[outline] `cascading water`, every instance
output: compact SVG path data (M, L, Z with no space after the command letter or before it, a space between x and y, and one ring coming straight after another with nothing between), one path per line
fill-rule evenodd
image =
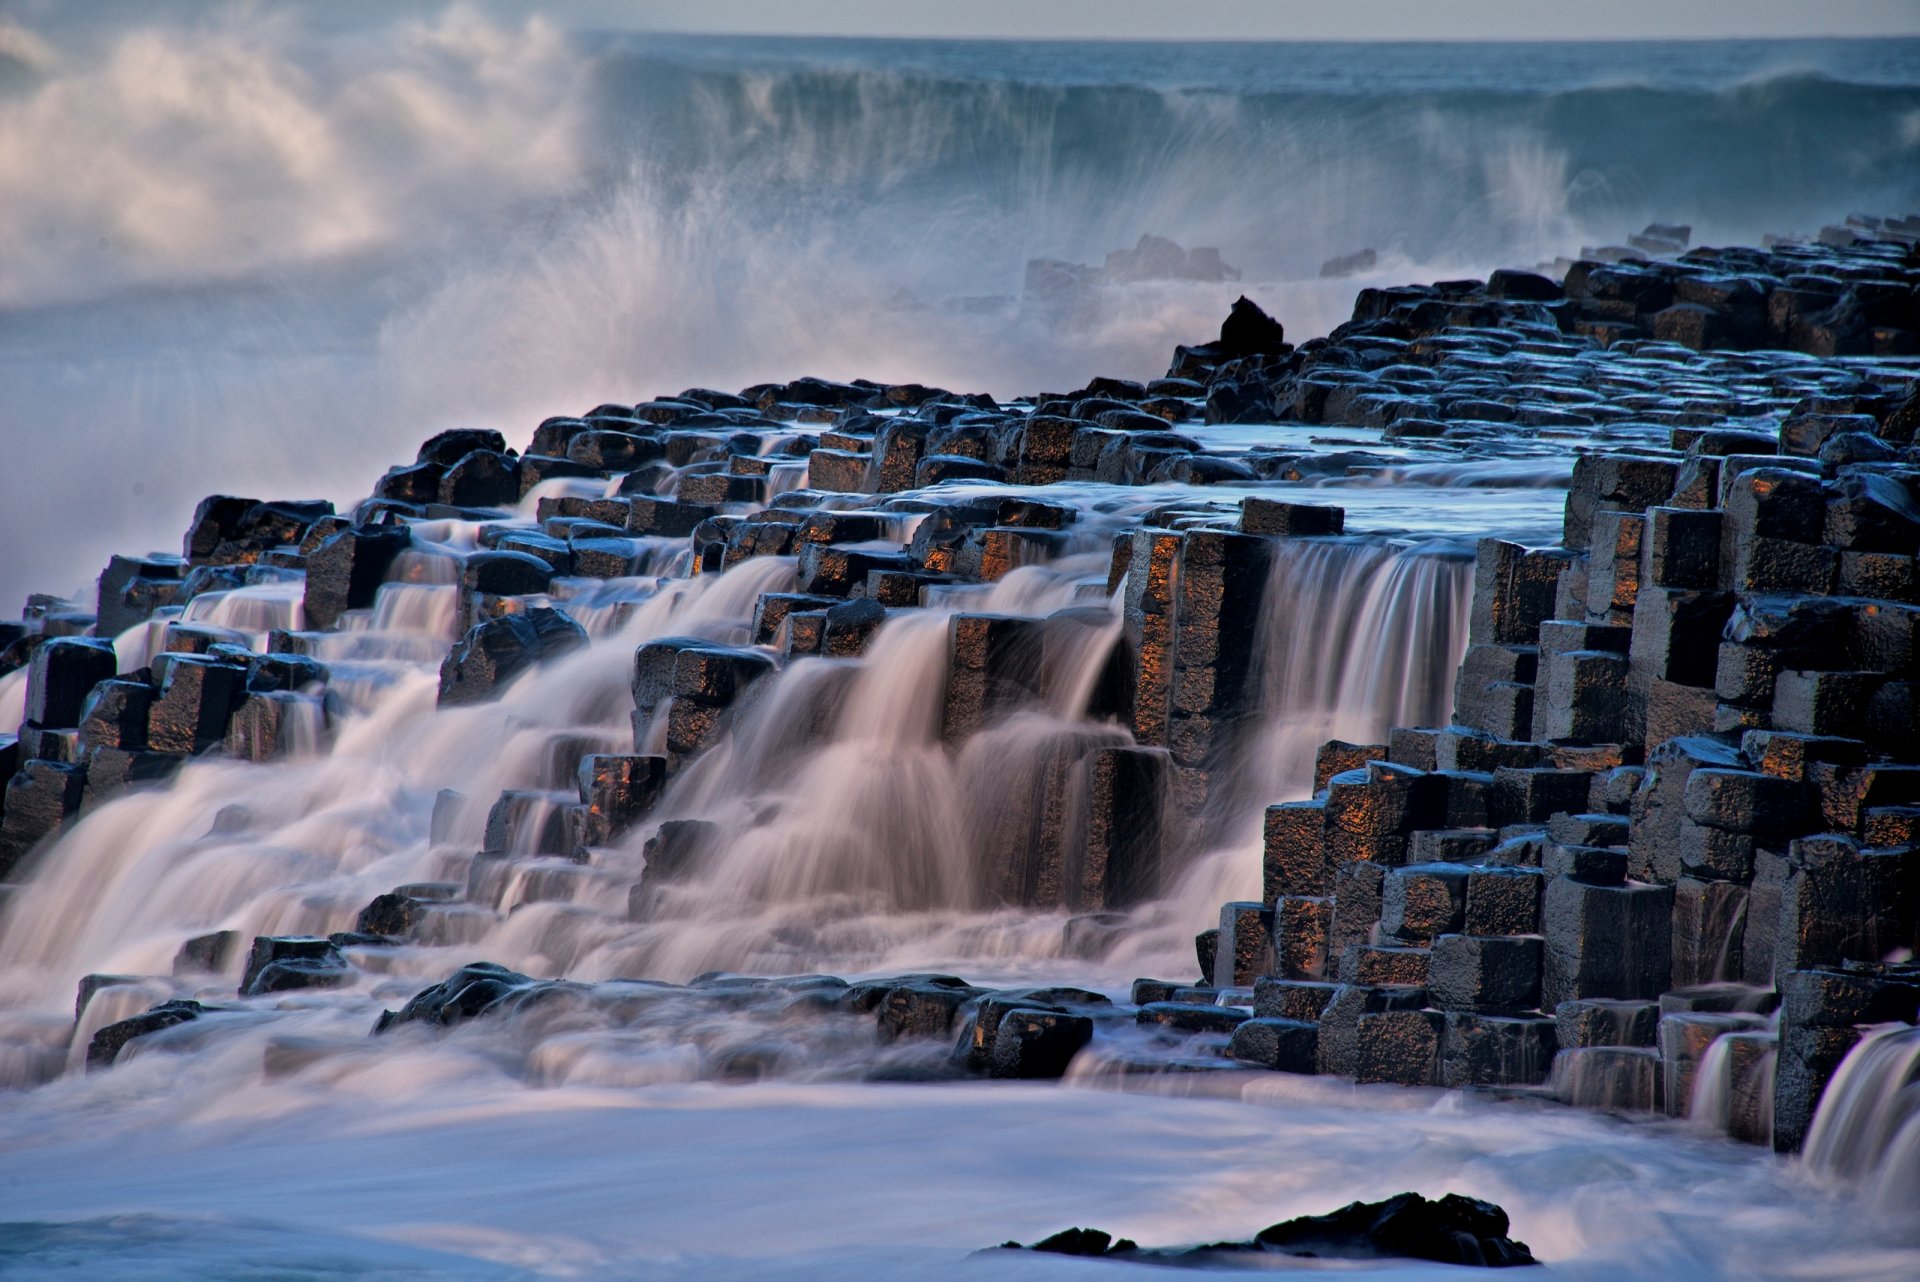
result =
M1262 605L1260 725L1248 765L1245 793L1272 801L1310 794L1315 753L1328 740L1381 743L1390 727L1447 725L1453 697L1453 680L1465 648L1472 591L1471 548L1443 541L1411 545L1366 541L1317 541L1279 546Z
M1049 771L1072 770L1093 748L1130 741L1118 726L1087 717L1088 699L1120 628L1112 608L1084 617L1084 587L1103 575L1105 556L1091 551L1016 570L992 586L943 593L939 604L889 622L861 660L799 659L743 711L724 741L692 763L661 802L656 818L713 825L691 878L661 890L642 922L627 922L627 891L656 822L593 868L551 867L498 885L499 924L478 933L467 908L457 938L512 966L591 979L637 974L679 979L714 967L774 972L1003 958L1013 965L1060 957L1061 917L995 907L1034 898L1037 869L993 866L994 852L1025 847L1031 836L1004 825L1038 821ZM454 630L450 543L472 546L472 535L431 527L397 563L373 608L321 639L315 656L330 664L330 742L318 757L318 706L294 722L302 749L281 764L193 763L167 791L137 794L88 819L42 858L41 871L10 906L0 944L13 1006L54 1002L85 971L164 973L184 940L217 928L259 934L346 930L359 906L396 884L467 879L466 861L491 798L505 789L552 789L544 761L556 734L620 742L626 655L653 636L694 634L738 644L757 596L790 585L791 560L758 558L715 578L627 580L630 617L582 655L528 676L496 706L436 711L429 674ZM1308 787L1312 745L1332 735L1377 738L1388 724L1443 719L1450 671L1464 642L1465 564L1451 551L1348 540L1283 555L1265 588L1262 720L1250 730L1235 794L1251 799L1236 828L1249 832L1264 802ZM1053 617L1041 702L950 751L940 738L950 615L958 610ZM1213 893L1212 877L1181 874L1203 853L1176 839L1166 853L1171 904L1150 904L1118 960L1143 967L1179 957L1192 904ZM196 600L188 619L253 633L297 623L297 601L278 583ZM425 832L433 797L447 788L470 800L439 845ZM516 826L520 842L534 841L553 802L548 791ZM425 977L446 963L423 956L399 965Z
M1911 1233L1920 1203L1920 1027L1892 1025L1872 1031L1849 1053L1827 1087L1805 1141L1804 1161L1818 1175L1860 1187L1872 1205L1894 1217L1904 1218Z

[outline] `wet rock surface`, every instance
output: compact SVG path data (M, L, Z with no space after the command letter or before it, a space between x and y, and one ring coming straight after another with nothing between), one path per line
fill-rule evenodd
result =
M1114 378L1008 400L929 387L804 378L727 393L700 389L545 420L520 454L491 428L439 432L358 506L213 495L193 514L178 556L114 557L87 603L37 597L0 638L23 718L0 742L0 878L19 883L91 812L209 757L262 769L326 752L406 666L439 665L438 705L517 704L514 680L615 636L689 582L767 571L732 616L635 643L612 735L596 707L558 711L552 743L473 799L442 791L428 837L436 864L410 886L362 886L291 933L260 937L237 976L239 934L200 926L179 941L181 980L217 973L250 1004L385 1000L382 1030L647 1010L798 1009L840 1019L879 1078L1040 1077L1149 1065L1334 1074L1363 1081L1522 1093L1631 1112L1687 1115L1696 1096L1739 1098L1717 1122L1747 1141L1799 1147L1834 1071L1870 1024L1914 1020L1903 959L1920 943L1920 376L1914 235L1897 219L1807 241L1687 250L1685 229L1651 227L1629 251L1485 279L1360 291L1350 323L1301 343L1249 298L1153 381ZM1189 978L1139 981L1126 1004L1085 989L983 988L951 975L573 984L475 962L424 991L373 952L460 946L517 911L574 912L617 899L608 929L664 932L807 799L751 791L746 816L678 813L675 789L716 789L744 740L792 773L825 759L853 675L925 622L943 657L925 703L947 788L971 806L968 885L931 888L903 869L870 903L1059 914L1065 953L1098 964L1200 854L1264 813L1259 894L1203 919ZM1567 489L1555 533L1418 546L1423 567L1461 585L1466 649L1430 682L1450 691L1427 720L1329 740L1276 794L1249 795L1244 768L1283 691L1265 677L1275 603L1414 550L1409 507L1484 485L1492 503L1517 475ZM1114 279L1228 277L1217 256L1147 239L1099 269ZM787 1070L792 1048L714 1038L708 1063L736 1077ZM198 1012L179 1005L96 1029L94 1062ZM883 804L835 840L906 842L898 808ZM1039 610L1021 592L1036 569L1072 567L1071 594ZM249 820L236 814L204 840L240 841ZM767 948L803 957L828 930ZM1039 285L1088 286L1056 263Z

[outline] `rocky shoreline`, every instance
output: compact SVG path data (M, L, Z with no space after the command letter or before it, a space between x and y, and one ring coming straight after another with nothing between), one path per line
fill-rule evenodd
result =
M654 997L871 1019L882 1041L921 1048L877 1075L1052 1078L1125 1028L1119 1071L1252 1067L1410 1085L1497 1090L1634 1113L1688 1114L1711 1071L1718 1125L1737 1138L1797 1151L1833 1072L1872 1026L1920 1020L1920 580L1920 267L1912 218L1830 230L1815 241L1571 265L1562 282L1528 272L1359 293L1352 323L1300 346L1244 298L1212 342L1178 349L1164 379L1112 379L1007 403L933 388L813 379L613 405L541 423L523 453L490 429L441 432L349 514L323 503L212 496L196 510L181 556L114 557L90 603L34 597L21 624L0 625L0 674L25 667L24 724L0 742L0 879L19 883L79 818L207 753L262 763L314 748L351 709L333 692L324 638L363 627L385 584L455 585L458 638L441 665L440 706L487 702L518 676L576 651L633 603L603 603L594 585L642 575L715 575L754 558L793 557L791 587L758 595L747 645L687 636L646 641L632 656L632 745L558 744L552 774L576 795L555 807L551 788L440 798L433 836L453 842L465 813L485 812L484 837L448 880L394 887L332 937L203 935L184 943L174 971L193 983L244 966L234 1004L181 997L91 1032L88 1066L274 994L348 983L373 956L498 899L503 878L595 864L596 851L645 837L629 918L659 914L719 837L700 820L649 821L665 789L745 717L798 658L859 658L889 620L1073 548L1084 507L1048 498L1047 486L1169 487L1169 500L1111 539L1110 571L1079 606L1040 617L961 611L949 619L943 734L954 750L1021 708L1065 696L1115 732L1008 793L984 874L992 902L1065 913L1069 952L1097 956L1135 906L1163 892L1179 855L1224 832L1234 799L1223 767L1254 735L1262 590L1287 548L1348 537L1347 513L1301 488L1470 461L1575 458L1558 547L1481 540L1473 565L1471 630L1448 725L1395 727L1385 742L1325 744L1309 798L1266 809L1262 899L1224 905L1189 978L1136 981L1127 1003L1077 988L984 989L950 975L573 984L472 964L380 1018L379 1030L516 1016L557 1000L618 1020ZM200 595L278 583L305 619L253 648L234 630L169 617ZM477 543L451 568L416 552L422 530L470 525ZM1113 637L1074 687L1062 658L1117 616ZM113 638L157 618L158 642L129 666ZM1260 443L1220 445L1211 430L1276 423ZM142 977L88 976L76 1017L98 993Z

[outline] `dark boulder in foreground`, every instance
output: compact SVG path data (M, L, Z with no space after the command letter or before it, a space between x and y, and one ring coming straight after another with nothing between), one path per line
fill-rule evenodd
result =
M1002 1249L1028 1249L1040 1252L1125 1259L1160 1265L1204 1266L1215 1261L1232 1268L1232 1255L1251 1252L1274 1253L1313 1258L1369 1259L1406 1258L1477 1267L1525 1266L1538 1263L1525 1245L1508 1237L1509 1219L1502 1207L1451 1193L1433 1201L1410 1191L1377 1203L1356 1202L1329 1214L1296 1218L1265 1228L1250 1241L1217 1243L1179 1250L1141 1249L1126 1239L1110 1245L1111 1236L1097 1229L1072 1228L1025 1247L1008 1241Z
M438 701L441 706L481 702L494 697L507 682L529 667L586 645L588 636L580 625L562 611L540 607L521 613L503 615L474 625L454 646L442 666Z
M1296 1218L1264 1229L1254 1239L1260 1247L1290 1254L1345 1258L1405 1257L1453 1264L1492 1267L1536 1264L1527 1246L1508 1237L1509 1218L1503 1209L1492 1203L1451 1193L1433 1201L1410 1191L1378 1203L1355 1202L1328 1215Z

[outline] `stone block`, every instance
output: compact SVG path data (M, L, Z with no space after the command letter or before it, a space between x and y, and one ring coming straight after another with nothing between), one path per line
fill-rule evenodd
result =
M1356 744L1334 740L1324 743L1316 752L1314 790L1317 795L1326 790L1333 776L1355 771L1364 771L1371 762L1388 760L1389 753L1387 745L1371 744ZM1415 769L1410 763L1399 762L1395 763Z
M1888 680L1882 673L1782 670L1776 676L1772 697L1771 722L1775 729L1809 735L1839 737L1857 733L1866 723L1870 704Z
M932 980L923 980L887 988L874 1009L877 1029L882 1042L921 1038L945 1038L951 1034L960 1009L980 994L978 989Z
M1780 653L1759 645L1724 641L1717 647L1713 688L1717 698L1724 703L1736 707L1757 709L1770 714L1776 684L1783 662Z
M1095 749L1086 762L1087 823L1073 879L1078 888L1077 906L1084 910L1122 907L1153 898L1162 888L1161 857L1170 783L1170 761L1165 751L1116 745Z
M1626 623L1630 620L1639 588L1643 545L1648 521L1642 514L1617 511L1602 511L1594 514L1586 600L1588 618L1596 622Z
M1563 1050L1602 1046L1650 1048L1655 1046L1661 1012L1657 1002L1602 999L1570 999L1555 1007L1558 1046Z
M1732 597L1720 592L1661 588L1650 588L1639 595L1633 614L1632 637L1629 652L1631 686L1643 700L1651 683L1657 681L1710 689L1715 685L1717 648L1733 607Z
M581 759L576 776L578 794L585 809L580 817L578 833L584 846L609 846L630 830L634 823L650 811L665 787L668 762L663 756L625 754L590 754Z
M1557 813L1577 813L1586 811L1593 775L1590 771L1547 768L1501 768L1495 772L1496 785L1494 799L1495 820L1502 825L1528 823L1544 825Z
M1427 987L1429 959L1428 949L1416 947L1357 944L1349 947L1339 960L1338 977L1341 983L1376 986L1387 985Z
M1324 809L1327 856L1336 866L1357 859L1393 865L1404 863L1408 833L1416 829L1444 825L1445 782L1423 772L1381 761L1373 761L1363 773L1355 770L1330 779Z
M1920 975L1887 971L1871 966L1795 969L1780 976L1781 1017L1784 1023L1799 1027L1841 1028L1856 1025L1920 1022Z
M140 680L104 680L94 687L81 706L77 744L83 751L98 747L139 750L146 749L148 718L153 698L152 687Z
M1408 855L1410 863L1476 863L1482 860L1498 841L1497 831L1486 828L1449 828L1422 830L1409 834Z
M161 680L159 697L152 702L148 717L148 745L157 752L192 754L224 742L232 717L246 697L246 669L236 664L195 655L171 655Z
M1750 889L1728 881L1704 881L1685 875L1675 883L1672 932L1672 983L1679 987L1737 980L1745 974L1744 947Z
M1559 844L1598 847L1626 847L1629 841L1630 822L1618 814L1601 812L1577 814L1558 813L1549 820L1548 835L1551 840Z
M955 614L949 622L949 676L943 723L945 736L950 743L964 739L1010 709L1037 697L1042 679L1043 627L1038 620L987 614Z
M1820 1100L1842 1060L1865 1035L1861 1027L1800 1026L1787 1021L1780 1028L1774 1076L1773 1120L1772 1142L1776 1152L1789 1153L1800 1151Z
M1326 974L1328 965L1327 942L1331 927L1334 901L1328 897L1315 897L1283 895L1275 899L1271 922L1273 972L1284 978L1296 980L1317 980Z
M1450 1010L1445 1014L1442 1041L1441 1084L1449 1088L1538 1085L1547 1081L1556 1050L1555 1020L1539 1015L1495 1015L1466 1010Z
M1318 1072L1318 1050L1319 1028L1317 1021L1306 1021L1284 1018L1256 1017L1240 1023L1234 1030L1228 1053L1232 1058L1271 1070L1310 1075Z
M1689 773L1683 794L1686 820L1703 827L1738 833L1764 832L1775 839L1801 832L1813 819L1807 788L1798 782L1759 772L1718 768L1699 768Z
M1252 1018L1249 1012L1241 1008L1176 1001L1143 1004L1136 1013L1136 1023L1145 1026L1157 1026L1185 1033L1231 1035L1240 1024Z
M1390 730L1386 758L1393 762L1429 772L1439 769L1438 760L1438 740L1445 732L1437 729L1396 727Z
M1564 1102L1577 1107L1624 1113L1652 1113L1662 1108L1661 1067L1658 1050L1605 1046L1562 1051L1556 1059L1552 1074L1556 1095Z
M25 760L6 782L0 800L0 881L9 880L29 852L41 841L64 828L80 811L89 768L84 764L39 760Z
M319 630L332 629L344 611L370 607L394 560L411 547L411 535L404 525L361 525L336 532L308 552L305 574L304 609L307 628Z
M1472 613L1470 617L1470 640L1477 645L1533 645L1539 624L1552 616L1559 580L1573 556L1561 549L1530 551L1518 545L1494 539L1482 539L1477 546ZM1584 529L1579 539L1568 538L1569 546L1586 546Z
M1330 982L1282 979L1275 977L1261 977L1254 982L1254 1013L1258 1017L1317 1023L1340 986Z
M1333 884L1333 867L1329 860L1324 839L1324 802L1302 801L1269 806L1265 813L1263 845L1263 896L1268 903L1284 895L1319 896L1331 892Z
M1389 869L1382 885L1381 926L1382 932L1406 943L1427 944L1440 935L1459 930L1464 920L1469 869L1463 865L1435 864Z
M1088 1015L1017 1007L1001 1015L989 1062L989 1076L1006 1079L1056 1079L1063 1076L1075 1055L1093 1038L1093 1021Z
M1713 733L1721 729L1720 719L1724 705L1719 704L1712 688L1684 685L1655 678L1650 681L1643 701L1630 701L1628 732L1638 732L1638 740L1646 745L1655 745L1673 737ZM1641 719L1636 723L1633 718L1635 711L1640 711Z
M1568 740L1580 742L1617 742L1627 736L1629 657L1610 651L1573 651L1543 657L1544 677L1536 689L1532 738L1539 740Z
M1778 1043L1776 1034L1761 1032L1737 1032L1723 1035L1728 1096L1724 1121L1730 1137L1739 1142L1771 1146L1774 1096L1773 1079Z
M1548 882L1543 899L1544 964L1542 990L1543 1008L1555 1008L1566 1000L1590 997L1640 999L1653 998L1669 986L1671 967L1671 926L1672 887L1632 883L1619 887L1590 885L1561 876Z
M1662 1094L1668 1116L1686 1117L1691 1115L1696 1077L1702 1061L1714 1041L1729 1033L1752 1031L1765 1020L1755 1015L1724 1013L1684 1013L1664 1016L1658 1025L1658 1041L1663 1075Z
M1633 797L1631 807L1633 823L1630 840L1630 875L1640 880L1672 883L1682 872L1685 827L1690 822L1686 802L1688 779L1698 769L1741 771L1747 766L1737 749L1719 740L1702 736L1675 738L1657 746L1648 756L1647 773Z
M1259 903L1234 902L1223 905L1220 916L1219 941L1214 961L1213 982L1219 988L1250 987L1257 977L1276 973L1272 931L1274 923L1273 910Z
M1722 513L1717 510L1693 510L1681 507L1654 507L1647 512L1647 526L1643 548L1643 586L1678 589L1710 589L1718 582Z
M1478 867L1468 870L1465 905L1461 929L1464 934L1474 936L1534 935L1540 931L1541 898L1546 878L1542 869L1522 867Z
M752 626L753 644L770 646L775 645L788 616L795 611L824 610L838 603L838 598L802 593L764 593L757 599Z
M336 987L351 981L351 970L336 946L328 938L305 936L256 937L252 943L238 991L240 996L257 996L276 992L318 987Z
M78 726L89 694L98 683L114 679L118 664L110 640L80 637L56 637L36 647L28 664L25 698L25 723L41 728L64 728Z
M1239 527L1242 532L1257 535L1292 537L1338 535L1344 530L1344 510L1339 507L1290 503L1257 497L1250 497L1242 501Z
M1608 452L1582 455L1576 459L1565 512L1562 542L1569 547L1586 547L1591 541L1595 516L1602 511L1644 512L1648 508L1665 502L1674 489L1680 470L1679 460Z
M1899 948L1913 948L1916 941L1915 887L1920 884L1920 850L1910 847L1882 850L1862 849L1849 837L1829 835L1796 839L1790 844L1772 964L1777 973L1833 966L1849 961L1877 961Z
M1374 928L1381 918L1383 885L1386 870L1383 865L1368 861L1354 861L1337 868L1334 881L1334 912L1328 940L1329 957L1343 956L1347 948L1370 939Z
M1610 847L1592 847L1568 845L1550 842L1545 848L1541 868L1546 880L1565 878L1588 885L1616 887L1626 885L1629 860L1627 852Z
M1531 1009L1539 1005L1542 964L1542 941L1537 937L1486 937L1454 934L1440 936L1433 944L1428 989L1434 1005L1444 1010L1494 1011Z
M274 759L296 750L301 726L321 718L319 702L311 697L288 691L270 691L246 695L241 699L228 724L225 746L228 756L236 760L260 762Z
M1460 726L1452 726L1438 733L1434 742L1435 770L1442 772L1463 771L1491 773L1502 767L1528 768L1542 764L1542 745L1529 741L1497 738L1489 733Z
M1534 682L1538 665L1538 649L1533 646L1472 645L1468 650L1456 678L1453 718L1460 728L1501 740L1526 740L1531 732ZM1469 763L1447 758L1443 745L1436 745L1436 763L1443 769Z
M1427 993L1421 988L1391 988L1356 985L1341 985L1324 1008L1320 1018L1320 1035L1318 1045L1319 1071L1323 1074L1352 1077L1357 1071L1359 1021L1368 1014L1395 1012L1421 1012L1427 1004Z
M1362 1014L1356 1023L1354 1077L1358 1083L1384 1082L1410 1086L1440 1085L1440 1049L1445 1020L1439 1012L1428 1010L1392 1010Z

